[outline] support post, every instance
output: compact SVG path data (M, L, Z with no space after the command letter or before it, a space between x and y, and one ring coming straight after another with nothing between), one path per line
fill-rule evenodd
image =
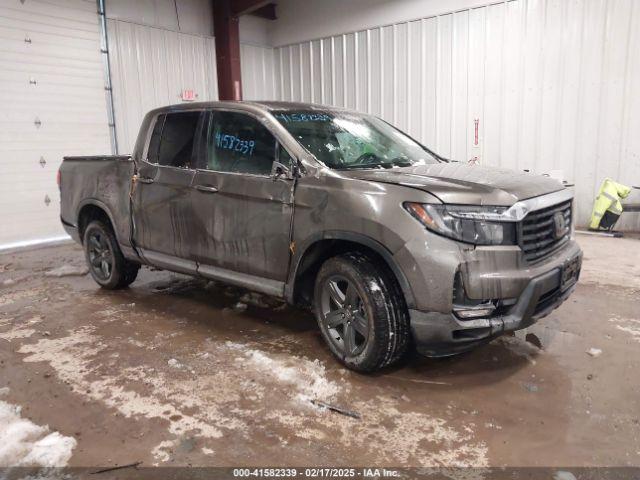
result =
M115 112L113 96L110 61L110 57L108 40L105 4L104 0L97 0L97 5L99 20L101 48L101 53L103 64L103 72L105 84L105 90L107 105L108 124L110 133L111 149L112 156L119 154L118 149L117 134L115 120Z
M220 100L242 100L242 93L239 34L239 18L233 13L230 0L213 0L214 31L216 50L216 59L218 86L218 96Z

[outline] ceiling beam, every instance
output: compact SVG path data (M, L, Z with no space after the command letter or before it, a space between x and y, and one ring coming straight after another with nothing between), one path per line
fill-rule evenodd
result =
M231 0L231 9L232 15L239 17L239 16L249 14L264 7L270 3L270 0Z
M251 15L255 16L269 20L277 20L276 11L276 3L270 3L258 9L251 12Z

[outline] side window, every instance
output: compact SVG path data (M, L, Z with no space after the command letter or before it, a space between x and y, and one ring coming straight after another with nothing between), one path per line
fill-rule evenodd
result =
M223 172L233 172L264 175L270 174L275 155L276 140L266 127L257 120L246 114L231 112L214 111L210 122L207 139L208 151L206 169Z
M282 164L289 168L293 168L293 160L291 156L285 148L280 144L278 144L278 161Z
M147 161L151 163L158 164L158 157L161 134L165 119L166 115L161 115L157 117L151 137L149 141L149 145L147 153Z
M190 168L197 124L200 116L200 112L179 112L177 113L170 113L166 115L160 141L158 158L157 163L164 166L168 166L186 168Z

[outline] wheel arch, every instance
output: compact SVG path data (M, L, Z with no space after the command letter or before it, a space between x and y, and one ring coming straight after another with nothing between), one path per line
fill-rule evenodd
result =
M388 249L379 242L363 234L345 231L329 231L316 234L305 240L304 244L296 249L292 259L290 272L285 288L285 298L290 304L303 303L307 300L309 289L313 289L309 278L315 267L319 267L326 259L341 253L354 250L373 254L384 262L398 282L403 293L408 308L415 308L415 299L408 280Z
M106 220L114 233L118 242L120 243L120 239L118 238L113 217L108 207L102 202L96 199L87 199L80 203L77 216L77 224L80 241L82 243L84 239L84 231L89 223L94 220Z

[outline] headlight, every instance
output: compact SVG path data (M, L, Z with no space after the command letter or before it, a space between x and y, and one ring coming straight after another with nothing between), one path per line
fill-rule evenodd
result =
M458 241L479 245L516 245L516 222L505 222L502 215L508 207L480 206L446 205L411 203L407 202L403 205L408 212L428 229L436 233Z

